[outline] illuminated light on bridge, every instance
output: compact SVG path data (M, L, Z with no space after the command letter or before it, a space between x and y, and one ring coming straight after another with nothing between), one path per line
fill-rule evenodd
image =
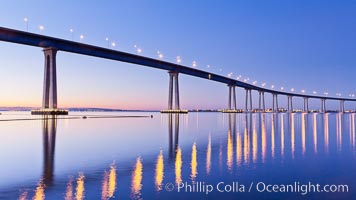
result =
M266 83L262 83L261 86L264 87L266 86Z
M115 42L111 42L111 46L114 48L116 45L116 43Z
M192 67L195 68L197 67L197 62L195 61L192 62Z
M293 88L291 88L291 92L294 92L296 90Z
M38 28L40 31L44 31L44 29L45 29L43 25L39 25Z
M271 85L271 89L274 89L276 87L273 85Z
M110 42L108 37L106 37L105 40L107 44L108 49L110 46Z
M28 31L28 21L29 21L27 17L26 16L23 20L25 23L26 27L26 31Z
M283 85L280 89L282 92L284 89Z
M157 51L157 55L159 59L163 59L164 56L163 55L160 51Z
M255 85L257 84L257 81L253 81L252 84Z
M317 91L313 91L313 94L316 95L317 93Z
M301 91L301 93L305 94L303 93L307 92L303 89Z
M81 41L84 39L84 35L82 33L79 37Z
M141 49L138 45L134 45L135 50L137 54L141 54L142 52L142 47Z
M69 31L71 34L71 39L73 42L74 36L73 38L74 30L73 28L70 28Z
M182 60L180 56L177 56L176 58L176 62L179 64L181 64Z

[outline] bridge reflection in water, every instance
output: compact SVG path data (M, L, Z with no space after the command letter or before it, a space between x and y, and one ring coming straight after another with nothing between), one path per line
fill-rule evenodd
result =
M153 191L159 194L165 193L165 183L174 183L176 186L183 182L195 183L216 177L215 173L219 171L225 171L233 177L241 176L236 173L252 166L263 166L276 160L283 162L288 162L321 155L326 156L343 150L345 145L355 151L355 114L305 113L253 113L244 114L230 113L222 114L227 122L226 132L217 135L207 132L203 134L203 139L195 139L190 142L179 143L180 119L178 114L163 115L168 118L168 148L158 149L153 161L144 162L144 156L138 156L131 168L131 174L121 171L122 175L118 177L117 165L124 166L130 162L112 162L110 166L100 174L100 178L92 178L87 180L85 174L79 171L76 178L70 177L67 182L66 187L63 187L64 199L84 199L87 193L86 185L92 185L99 181L101 185L96 189L100 190L101 199L125 198L142 199ZM33 196L28 190L20 194L19 199L28 199L29 195L36 199L44 199L47 189L54 187L54 169L57 119L50 117L44 117L42 122L43 142L43 175L34 190ZM335 132L330 131L330 118L335 119ZM121 176L129 176L129 182L117 183ZM119 188L129 191L129 195L117 192ZM221 159L223 163L218 164ZM149 179L146 177L154 177Z

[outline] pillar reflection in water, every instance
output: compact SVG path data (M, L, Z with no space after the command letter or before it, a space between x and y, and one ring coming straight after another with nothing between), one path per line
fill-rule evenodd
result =
M141 157L138 157L136 160L135 166L133 171L132 174L131 194L131 198L134 199L141 199L142 180L142 178L143 166L141 161Z
M243 152L242 145L242 138L240 130L239 129L236 135L236 162L237 166L240 166L242 163L242 150Z
M272 114L271 115L271 153L273 159L275 156L275 113L274 113Z
M169 158L172 159L173 159L174 155L174 152L176 152L178 147L179 141L179 114L169 114L168 117L168 124L169 142ZM173 133L173 129L174 131L174 136ZM174 125L173 123L174 120Z
M350 137L350 140L351 146L353 150L354 154L355 152L355 115L353 112L350 117L351 117L350 124L351 122L350 135L351 133Z
M264 163L266 158L267 142L266 130L265 121L265 116L263 112L261 115L261 143L262 162Z
M284 154L284 148L285 144L283 143L285 142L284 137L284 114L282 114L280 115L281 125L281 155L283 158Z
M324 119L323 118L324 126L324 149L327 154L329 151L329 122L328 118L329 114L327 113L326 113L323 115Z
M45 187L52 184L53 182L54 160L55 147L56 137L56 126L57 120L55 116L50 116L44 115L46 116L43 116L42 124L43 144L43 172L42 177L37 186L35 192L33 199L38 200L44 199L45 197Z
M313 115L313 139L314 149L314 153L317 153L317 115L315 112Z
M252 160L254 164L257 160L258 146L257 130L256 125L256 116L254 115L252 122Z
M306 115L307 115L306 113L302 113L302 129L301 127L302 131L301 129L302 135L301 133L302 147L302 155L304 155L306 150L306 126L307 128L306 123Z
M337 139L336 137L337 145L337 151L341 151L342 145L342 113L338 113L336 116L337 132L336 130L337 134Z
M206 154L206 172L209 176L210 173L211 167L211 136L209 133L208 144Z
M43 170L44 168L42 180L43 178L43 183L47 186L51 184L52 184L53 180L54 162L55 144L56 140L56 132L57 120L55 116L44 116L42 121L43 143L43 151L44 165Z
M244 136L244 143L243 141L244 147L243 146L244 151L244 163L247 164L248 164L250 155L250 136L249 134L252 128L252 115L253 114L249 113L245 115L245 119ZM250 124L249 122L250 120Z
M227 146L227 166L229 171L231 172L233 163L233 140L236 133L236 113L229 113L228 122L228 129Z
M291 126L290 124L291 136L291 149L292 159L294 159L295 151L295 118L294 120L295 116L295 113L290 113L290 119L291 123L290 121Z

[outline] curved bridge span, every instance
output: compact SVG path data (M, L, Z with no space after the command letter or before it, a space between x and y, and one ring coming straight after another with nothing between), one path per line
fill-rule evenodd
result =
M96 46L53 37L1 27L0 28L0 41L14 43L43 48L45 56L45 72L43 94L43 101L42 105L43 109L57 109L57 93L56 70L56 52L62 51L101 58L124 62L144 66L168 71L170 76L169 85L168 112L181 111L179 103L179 97L178 74L183 74L218 82L229 85L229 95L228 110L233 112L237 111L235 87L245 88L246 92L245 112L252 112L252 99L251 90L259 91L259 111L265 111L264 94L269 92L273 97L273 102L272 111L278 112L278 95L283 95L288 97L288 111L293 111L293 97L299 97L304 99L304 111L308 111L308 99L321 99L321 112L326 112L325 100L332 100L340 101L340 111L344 113L344 101L356 101L356 99L350 98L342 98L294 93L263 88L237 80L216 74L178 64L129 53ZM173 97L174 96L175 104L173 107Z

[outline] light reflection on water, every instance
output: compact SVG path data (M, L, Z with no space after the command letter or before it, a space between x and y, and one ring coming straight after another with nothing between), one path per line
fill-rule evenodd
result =
M134 199L141 199L142 180L143 167L140 156L136 160L135 166L133 171L132 173L131 196Z
M338 175L340 171L352 174L355 163L355 114L312 113L270 114L246 114L190 113L189 117L176 115L160 115L155 126L149 126L156 121L143 124L159 134L145 135L145 129L140 129L135 136L131 148L124 151L111 151L107 160L110 165L100 163L95 167L83 167L77 171L70 170L72 163L61 163L55 162L57 154L63 153L63 137L71 137L62 133L67 129L62 129L64 124L69 127L73 127L77 122L69 120L63 121L53 118L47 118L42 121L42 146L43 164L42 173L35 186L23 187L23 182L19 181L19 187L12 191L2 184L0 191L10 191L5 194L20 199L51 199L61 196L66 200L75 199L110 199L119 198L144 199L160 198L165 199L174 193L165 191L165 184L170 182L177 186L184 181L196 182L201 181L209 182L230 181L272 180L282 184L296 178L301 181L309 181L310 177L321 182L329 182L328 175L334 180L340 180L356 187L356 183L350 178ZM126 142L125 135L115 136L106 135L107 140L115 139L118 147ZM147 145L145 141L139 141L143 138L154 137L151 141L153 148L139 147ZM68 166L69 172L62 172L56 176L56 168L63 165ZM88 154L96 153L96 149L88 152L83 152L79 144L77 148L81 153ZM335 172L329 171L327 177L322 171L323 166L327 169L332 168ZM95 142L96 148L107 148L105 143L101 144ZM117 127L107 131L112 132L126 131ZM284 176L272 176L286 170ZM100 123L95 125L100 136ZM252 198L262 197L257 194L250 194ZM180 118L184 118L184 126L180 125ZM71 174L78 174L76 178L72 178ZM118 154L126 155L126 157L117 157ZM178 194L187 197L192 194ZM203 199L204 195L194 194ZM86 124L89 129L93 129L90 124ZM228 199L230 194L224 194ZM291 199L295 198L292 193ZM154 190L157 194L153 195ZM134 153L130 152L136 149ZM80 162L89 162L84 160Z

